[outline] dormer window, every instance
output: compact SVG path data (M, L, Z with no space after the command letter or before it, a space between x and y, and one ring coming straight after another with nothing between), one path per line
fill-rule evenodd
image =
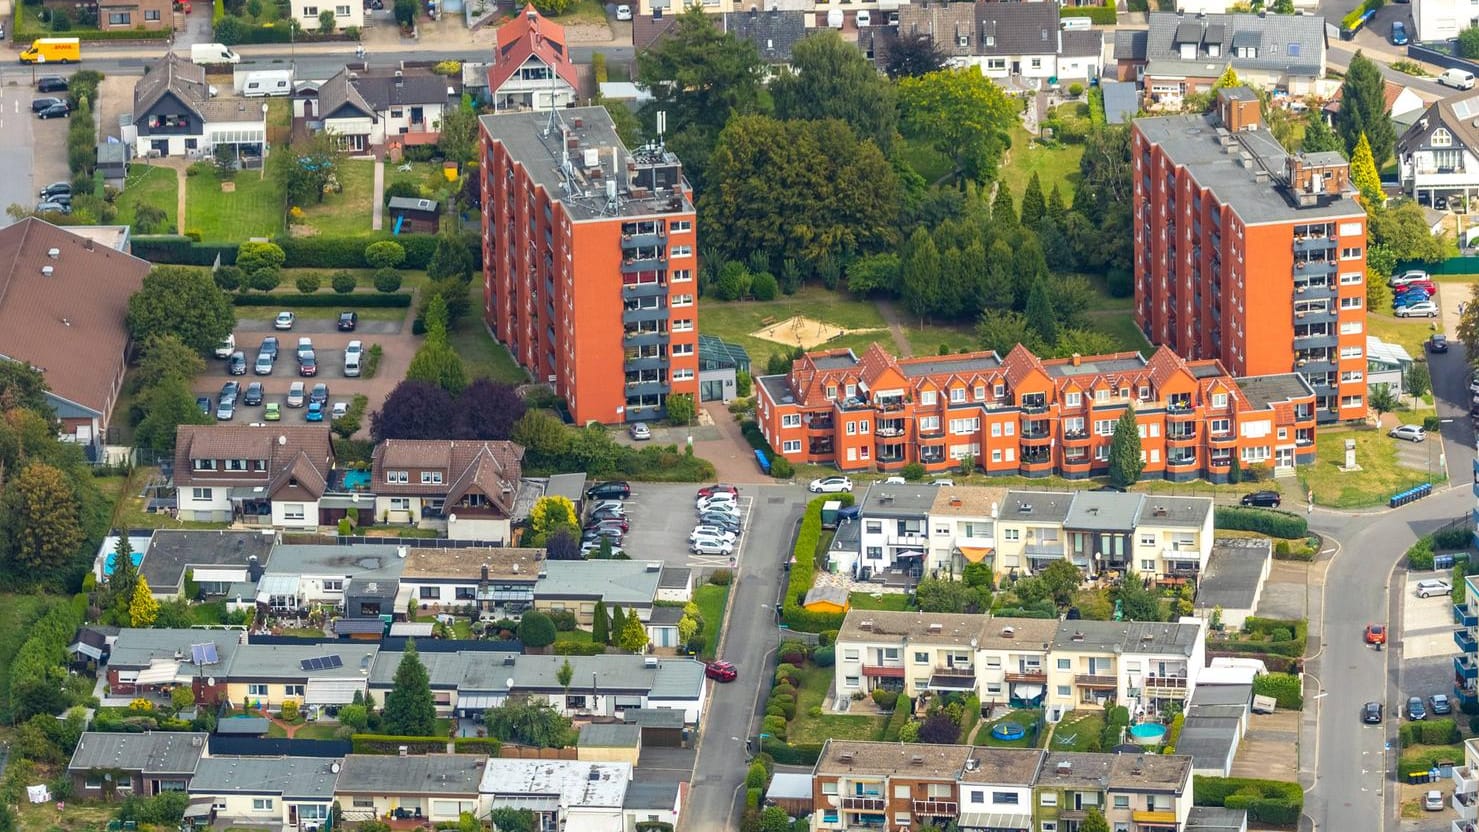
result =
M420 477L421 485L437 485L443 483L443 476L441 471L422 471Z
M399 471L390 470L386 471L385 480L387 484L407 484L409 481L408 472L403 470Z
M198 471L212 471L216 470L216 459L194 459L192 462L192 469Z
M1453 142L1451 133L1445 128L1440 127L1431 134L1430 141L1431 146L1438 147L1451 147Z

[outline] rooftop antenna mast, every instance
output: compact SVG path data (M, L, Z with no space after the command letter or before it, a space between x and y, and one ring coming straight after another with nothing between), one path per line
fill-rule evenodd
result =
M664 137L666 126L666 111L658 111L656 115L656 124L657 144L659 148L664 148Z

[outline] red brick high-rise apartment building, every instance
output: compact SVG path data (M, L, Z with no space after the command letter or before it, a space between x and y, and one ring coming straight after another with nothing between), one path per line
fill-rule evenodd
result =
M625 149L605 108L589 107L492 115L481 118L482 238L484 261L484 317L494 334L538 382L548 381L567 402L575 422L616 423L656 419L665 415L668 396L685 394L698 401L697 247L693 198L677 157L660 146Z
M1259 100L1246 88L1221 89L1214 113L1136 119L1131 135L1136 320L1150 341L1190 359L1217 359L1237 376L1260 376L1294 372L1303 376L1315 392L1317 419L1324 423L1366 416L1365 297L1366 216L1351 184L1348 163L1336 153L1288 154L1261 123Z

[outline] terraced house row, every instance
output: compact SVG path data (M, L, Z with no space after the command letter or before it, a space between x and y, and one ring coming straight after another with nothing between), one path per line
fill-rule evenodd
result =
M1020 344L1003 358L993 351L898 359L873 343L861 356L846 348L804 354L785 375L759 377L756 418L774 452L795 463L835 464L843 471L896 470L915 462L936 473L970 460L986 474L1081 478L1106 472L1116 422L1128 407L1135 410L1148 478L1226 480L1235 455L1243 468L1264 467L1286 470L1315 459L1315 393L1303 376L1291 373L1237 379L1216 359L1188 361L1163 347L1148 359L1136 352L1042 360Z

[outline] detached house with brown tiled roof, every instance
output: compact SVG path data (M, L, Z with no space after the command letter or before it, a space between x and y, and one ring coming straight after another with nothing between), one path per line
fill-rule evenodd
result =
M140 288L152 265L148 262L35 218L27 218L0 231L0 358L26 363L42 371L48 390L46 397L59 419L62 438L85 446L92 459L104 438L124 376L129 338L126 322L128 299Z
M509 441L460 440L419 440L387 439L376 446L373 458L372 487L376 495L376 520L389 523L414 524L445 531L449 538L504 543L511 538L511 522L520 481L523 447Z
M553 107L567 107L575 102L580 84L576 69L567 46L564 29L560 24L543 18L533 5L526 5L520 15L498 29L492 64L488 71L488 90L497 111L526 109L547 110Z
M215 522L235 522L283 528L315 528L320 524L319 503L328 487L333 461L329 430L324 426L182 425L178 427L174 474L180 520Z

